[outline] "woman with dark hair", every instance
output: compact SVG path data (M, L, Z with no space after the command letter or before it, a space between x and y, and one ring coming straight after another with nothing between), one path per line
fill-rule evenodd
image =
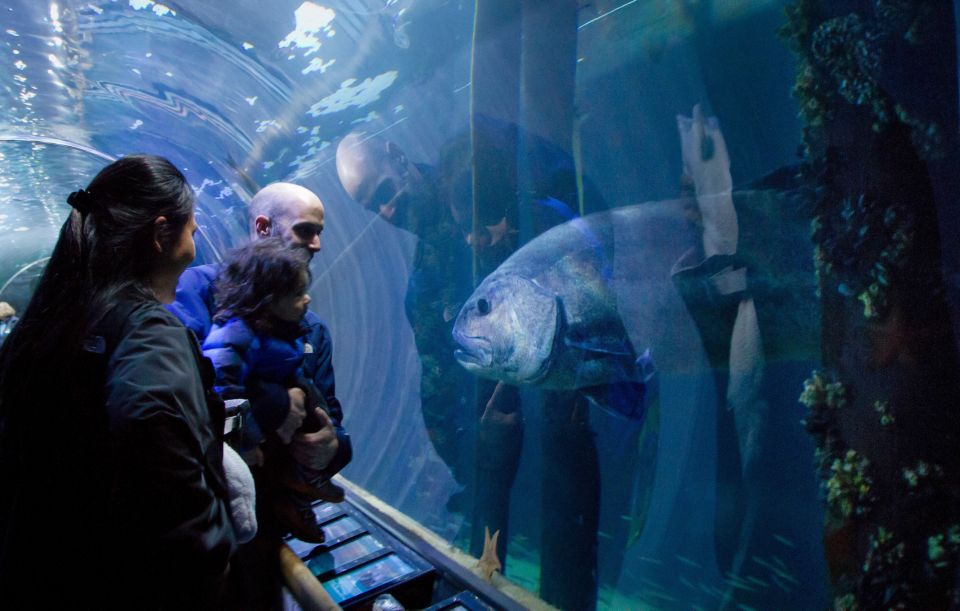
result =
M0 351L0 558L0 599L7 605L30 601L40 607L99 608L216 608L236 542L223 469L223 406L204 382L203 360L190 333L160 304L172 301L178 278L195 257L193 193L182 174L168 161L148 154L124 157L102 169L85 190L73 192L67 200L73 209L62 228L49 263L28 307Z

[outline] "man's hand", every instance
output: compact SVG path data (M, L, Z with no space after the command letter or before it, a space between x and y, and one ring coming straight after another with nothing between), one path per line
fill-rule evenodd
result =
M288 389L288 394L290 398L290 405L287 416L282 424L276 429L276 433L284 444L289 444L295 433L300 427L306 416L305 406L305 394L303 390L297 387Z
M317 470L325 469L336 455L339 448L339 441L334 427L328 415L321 408L314 408L317 418L321 425L321 429L311 433L298 433L294 435L290 447L291 455L297 463Z
M704 254L708 257L718 254L727 255L736 253L738 238L738 222L732 199L732 179L730 171L730 159L719 123L715 117L706 118L698 105L693 108L692 117L676 116L681 142L681 151L684 170L684 180L692 182L695 189L697 204L702 220Z
M246 464L251 467L256 466L262 466L264 463L264 454L260 447L255 447L251 449L243 451L240 455Z
M522 422L522 413L516 408L519 404L519 387L508 385L501 381L495 387L481 417L481 422L486 422L515 425Z

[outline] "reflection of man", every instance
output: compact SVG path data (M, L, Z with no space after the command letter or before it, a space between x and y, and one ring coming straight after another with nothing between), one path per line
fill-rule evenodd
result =
M701 245L687 253L674 267L674 280L696 321L715 375L719 398L729 409L720 410L718 420L718 490L715 541L718 562L723 570L740 571L734 557L750 535L757 500L745 483L756 469L758 442L766 412L766 405L758 394L765 364L756 308L747 286L747 270L737 258L739 231L737 212L734 207L729 157L723 136L715 118L706 119L697 105L691 118L678 116L685 179L693 184L696 204L695 225L701 234ZM701 298L703 291L711 297L706 301Z
M777 539L793 539L791 569L803 575L820 570L816 562L804 568L802 564L820 556L814 540L804 537L820 518L806 461L797 458L798 443L806 443L791 411L796 401L795 394L781 389L798 387L819 353L816 309L807 219L797 204L778 190L732 191L729 155L716 119L704 117L696 106L692 118L678 117L684 171L694 189L689 212L700 241L675 264L672 278L699 332L714 378L718 408L716 420L716 499L713 543L717 565L724 574L743 574L752 559L782 552ZM784 609L797 604L787 591L775 607ZM748 604L751 594L731 590L726 595ZM768 605L779 592L773 590L762 595Z
M491 532L500 531L498 555L505 558L510 492L521 454L523 429L518 388L472 378L455 360L452 327L460 306L472 290L474 251L481 267L491 270L513 250L515 231L497 232L498 227L508 227L503 209L491 211L480 223L481 231L472 231L472 215L469 211L470 198L451 196L450 185L456 182L462 164L456 163L453 169L443 165L443 177L428 166L413 164L395 144L379 137L365 138L354 132L340 142L337 151L337 170L345 190L362 206L419 238L405 301L407 317L411 325L421 364L421 409L427 433L435 449L464 490L451 498L447 508L466 515L471 522L470 551L478 556L483 548L483 533L485 525ZM474 392L480 397L489 399L482 415L475 412Z
M260 383L251 391L250 404L260 402L268 411L271 405L284 404L284 410L304 412L313 407L314 425L311 433L306 426L292 438L290 450L296 461L331 476L345 466L353 455L350 440L342 426L342 408L336 396L330 335L326 326L314 312L307 311L304 321L309 329L303 338L306 352L303 365L303 373L319 390L326 408L305 405L306 394L302 388L287 388L281 384ZM251 239L279 236L292 246L305 248L312 256L321 249L321 234L324 228L324 206L317 196L307 189L288 183L274 183L258 191L248 205ZM276 604L278 593L275 545L281 533L272 532L270 516L260 516L261 532L249 546L242 546L236 569L248 608L268 608ZM219 271L219 265L205 265L190 268L181 276L171 310L202 341L210 330L212 316L215 312L212 285ZM323 487L300 491L304 496L335 502L343 500L343 490L329 481ZM315 519L307 506L303 521L315 524Z
M469 378L453 357L454 347L451 336L451 327L461 302L469 295L471 271L470 253L448 208L438 196L437 183L432 168L412 163L395 144L379 137L367 138L352 132L339 143L336 157L338 175L347 193L360 205L398 227L411 232L419 238L405 300L405 310L412 328L421 364L421 409L429 438L439 456L451 470L458 483L466 484L469 477L462 453L466 444L460 438L464 425L460 422L467 410Z
M484 526L492 533L498 531L497 556L506 562L510 498L523 444L523 420L519 389L505 384L468 378L453 358L452 325L462 300L470 296L475 265L479 278L491 272L519 246L521 241L579 215L577 182L572 160L547 142L538 141L525 165L522 178L510 153L516 151L519 135L516 126L495 123L482 117L475 117L493 148L503 152L485 186L495 193L486 208L474 210L472 193L473 165L470 138L455 139L442 150L439 172L411 163L396 145L381 138L350 134L338 144L337 169L344 188L360 205L420 237L406 302L423 368L422 388L437 394L422 396L424 420L435 448L461 482L474 489L473 506L451 502L471 520L470 552L478 556L484 549ZM589 607L596 590L596 548L599 487L596 450L584 399L572 393L548 392L542 398L544 428L543 485L548 497L543 514L541 591L578 608ZM458 453L465 444L457 442L456 430L469 427L476 430L476 460L467 465ZM601 200L587 183L587 212ZM467 388L475 388L479 401L462 395ZM524 197L518 202L518 184L524 182ZM470 418L458 427L455 418ZM570 566L576 566L576 577L571 579ZM483 413L473 413L472 405L479 406ZM438 379L442 386L433 386L431 379Z

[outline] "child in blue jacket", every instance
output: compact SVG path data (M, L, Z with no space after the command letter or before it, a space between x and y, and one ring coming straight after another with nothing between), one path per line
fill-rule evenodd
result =
M289 451L289 443L296 432L318 430L321 426L313 412L313 406L325 407L323 396L302 372L305 353L303 337L308 331L303 321L310 298L306 293L309 282L308 258L304 250L291 248L278 239L267 239L254 242L231 253L216 282L214 289L217 311L210 331L203 344L203 353L213 361L216 371L216 388L223 398L250 398L252 414L243 424L242 450L249 463L263 463L258 480L258 493L261 509L267 509L281 526L301 540L322 544L324 537L311 509L311 499L302 491L323 487L332 475L329 468L321 472L296 462ZM305 410L293 409L289 402L255 401L260 383L281 384L288 389L301 388L306 396Z

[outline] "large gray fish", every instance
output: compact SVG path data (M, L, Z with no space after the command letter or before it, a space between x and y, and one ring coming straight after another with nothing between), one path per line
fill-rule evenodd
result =
M677 262L701 241L690 225L690 200L673 200L629 206L582 217L553 228L527 243L484 280L460 310L452 335L460 347L455 356L464 367L477 375L517 385L533 385L548 389L580 389L602 406L627 416L636 416L641 406L629 404L609 405L610 389L641 388L652 379L651 355L661 372L680 373L704 366L704 355L699 335L670 277ZM741 221L741 255L765 298L797 294L813 304L813 282L806 226L795 208L775 192L750 191L735 193L734 200ZM794 313L792 327L809 325Z
M584 392L596 405L628 418L625 424L610 430L604 442L614 443L615 429L635 460L624 463L634 479L629 508L624 515L630 545L650 531L649 547L668 537L670 505L682 496L683 483L676 473L697 473L693 465L702 465L703 439L696 432L703 422L718 418L715 381L702 339L724 329L698 329L677 288L692 284L682 262L695 259L702 238L692 227L696 204L690 199L641 204L590 215L553 228L527 243L484 280L461 309L452 334L460 347L456 355L461 365L478 375L510 383ZM790 365L819 355L818 315L808 221L797 203L774 191L734 192L739 228L738 260L748 269L749 294L756 303L766 363ZM795 372L777 381L785 390L784 402L794 400L801 380ZM762 432L749 425L723 447L743 447ZM731 409L761 410L759 403L730 401ZM703 298L692 299L710 309L711 291L703 290ZM656 363L656 379L651 377L650 356ZM743 422L754 423L758 414L747 414ZM719 316L705 318L721 324Z

